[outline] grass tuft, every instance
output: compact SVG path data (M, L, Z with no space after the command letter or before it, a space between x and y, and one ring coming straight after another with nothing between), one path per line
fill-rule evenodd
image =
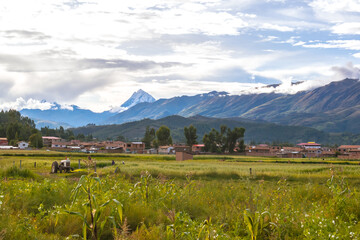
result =
M21 169L17 167L13 166L13 167L6 169L2 174L3 177L10 178L10 177L17 178L26 178L35 179L37 177L33 172L28 169Z

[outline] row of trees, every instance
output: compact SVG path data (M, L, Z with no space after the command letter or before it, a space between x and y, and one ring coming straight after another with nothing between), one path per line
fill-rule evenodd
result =
M42 136L40 132L36 129L34 121L27 117L21 116L20 112L13 110L7 111L0 111L0 137L6 137L8 141L9 145L16 146L19 141L30 141L30 145L33 147L38 147L36 146L42 147Z
M85 136L84 134L80 133L75 136L72 130L68 129L65 130L62 126L58 127L60 128L52 129L48 127L43 127L41 128L41 132L43 136L54 136L59 137L63 139L70 140L75 140L88 141L92 141L93 139L93 138L92 134L87 135Z
M219 132L213 128L209 133L204 135L203 142L205 146L204 150L208 152L219 153L224 153L226 152L233 153L236 146L240 152L244 152L245 148L243 137L246 129L237 127L232 130L226 126L222 125Z
M21 115L21 113L15 110L11 110L7 111L0 111L0 137L6 137L8 141L9 145L16 146L19 141L23 141L30 142L30 146L36 148L42 148L43 146L42 136L57 136L67 140L79 139L80 140L89 141L93 139L92 135L85 136L82 134L78 134L76 137L71 130L65 130L61 125L59 129L51 129L47 127L41 128L40 132L37 128L36 130L34 121L27 117Z
M234 152L234 148L238 148L238 151L244 151L245 147L243 137L244 137L245 129L243 128L237 127L232 130L226 126L222 125L219 132L213 128L210 132L205 134L202 140L205 146L204 150L208 152L219 153ZM146 148L155 147L172 144L172 140L169 127L162 125L156 132L154 128L147 126L145 134L142 140L145 144ZM184 134L187 146L191 146L198 143L197 140L197 129L192 124L188 127L184 127Z

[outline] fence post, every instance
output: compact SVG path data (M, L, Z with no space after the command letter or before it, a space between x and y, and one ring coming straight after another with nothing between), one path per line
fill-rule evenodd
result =
M80 159L78 159L78 169L82 168L81 167L80 163Z
M94 170L96 174L96 161L94 167L95 169Z
M36 162L34 162L34 168L36 168Z
M252 174L252 168L249 169L250 173L250 177Z

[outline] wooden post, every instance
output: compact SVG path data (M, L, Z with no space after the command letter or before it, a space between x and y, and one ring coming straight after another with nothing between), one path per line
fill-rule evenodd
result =
M97 170L96 167L96 161L94 164L94 168L95 174Z
M250 173L250 177L252 174L252 168L249 169Z
M80 159L78 159L78 169L82 168L81 167L80 163Z
M34 162L34 168L36 168L36 162Z
M13 161L13 167L15 167L15 161Z

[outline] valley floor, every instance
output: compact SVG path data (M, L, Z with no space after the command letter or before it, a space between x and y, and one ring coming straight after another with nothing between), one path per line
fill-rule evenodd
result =
M208 239L360 239L360 168L359 161L343 161L335 159L284 159L255 157L209 156L196 156L194 160L177 162L173 156L145 155L101 154L92 154L92 161L87 161L87 155L39 151L0 151L0 239ZM61 160L68 156L75 171L71 173L50 174L51 162ZM93 173L95 161L97 173ZM116 164L110 165L113 160Z

